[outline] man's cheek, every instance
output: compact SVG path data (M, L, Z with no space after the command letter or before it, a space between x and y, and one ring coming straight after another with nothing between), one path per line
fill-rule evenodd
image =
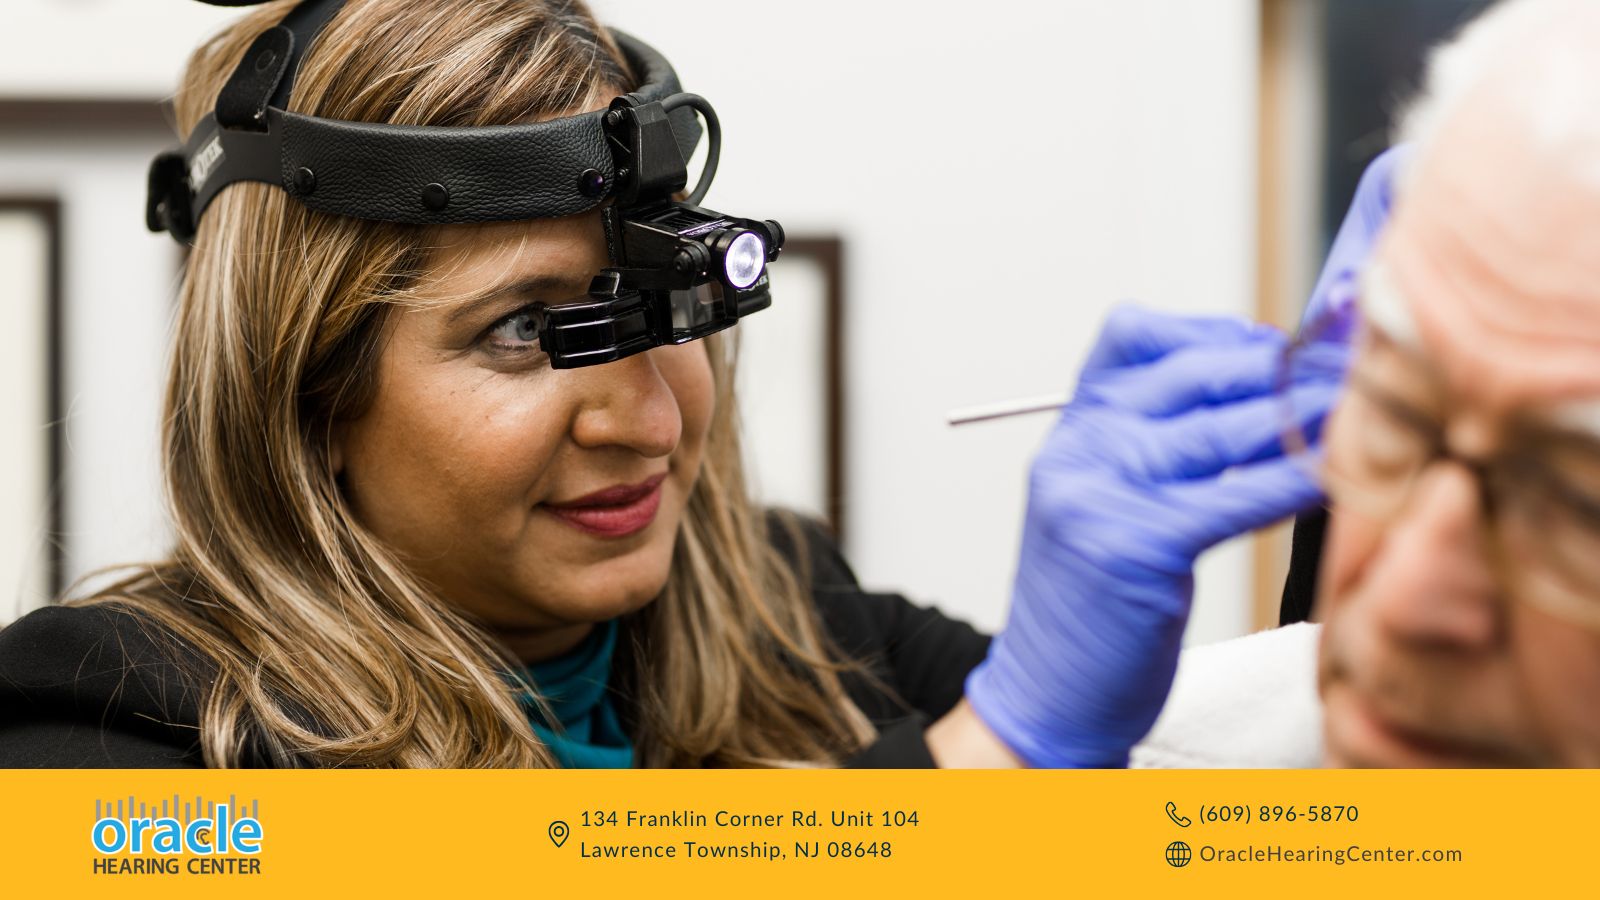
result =
M1514 665L1531 713L1555 755L1554 765L1577 767L1600 767L1600 707L1594 700L1600 696L1600 633L1572 624L1525 604L1516 604L1510 629Z
M1362 574L1379 544L1382 532L1376 525L1357 515L1340 513L1335 509L1330 512L1318 580L1318 586L1313 618L1318 621L1326 621L1330 613L1337 611L1343 597L1347 596L1359 582Z

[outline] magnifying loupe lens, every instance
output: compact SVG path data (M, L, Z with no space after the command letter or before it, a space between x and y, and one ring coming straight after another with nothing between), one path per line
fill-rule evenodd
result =
M765 263L765 246L761 238L753 232L745 232L737 237L729 244L724 261L725 272L729 283L737 289L745 289L757 281L761 274Z

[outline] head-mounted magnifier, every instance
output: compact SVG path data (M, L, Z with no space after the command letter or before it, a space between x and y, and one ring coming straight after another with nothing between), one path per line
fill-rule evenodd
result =
M309 209L366 219L415 224L484 222L567 216L600 207L611 265L592 279L588 302L544 307L538 336L554 368L570 368L614 361L653 347L695 341L771 304L767 264L777 257L785 238L779 223L728 216L699 206L716 172L722 136L715 112L703 97L683 92L669 63L648 45L619 31L610 31L642 86L612 101L609 109L524 125L477 127L401 126L334 120L291 113L285 107L300 57L344 0L306 0L254 41L221 91L214 111L200 122L182 148L156 157L149 171L147 226L189 244L206 207L225 186L242 180L275 184ZM704 121L709 143L703 173L685 201L675 199L687 187L687 163L702 134L697 116ZM205 0L216 5L249 5L262 0Z

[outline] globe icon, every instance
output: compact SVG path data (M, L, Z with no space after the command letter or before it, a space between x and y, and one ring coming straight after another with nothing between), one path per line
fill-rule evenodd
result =
M1183 841L1175 841L1166 846L1166 860L1170 866L1177 868L1185 867L1191 860L1191 847Z

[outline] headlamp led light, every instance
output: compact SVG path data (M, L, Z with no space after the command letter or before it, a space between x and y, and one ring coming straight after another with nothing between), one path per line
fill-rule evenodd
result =
M766 246L762 239L753 231L745 231L739 233L729 241L724 255L723 268L727 282L735 288L744 289L752 285L764 272L766 261Z
M601 207L611 262L591 283L589 302L545 308L540 342L555 369L606 363L653 347L701 338L771 304L767 266L779 253L785 237L779 223L726 216L699 206L714 177L720 153L720 123L707 100L682 92L670 64L648 45L613 29L612 36L642 83L636 91L615 99L608 109L524 125L477 127L399 126L325 119L287 112L287 99L301 55L344 0L305 0L253 43L222 90L213 113L202 119L182 149L157 156L150 169L147 224L185 243L192 241L203 212L220 190L240 180L276 184L309 209L359 218L416 224L504 221L572 215ZM702 133L695 114L704 120L709 141L704 171L684 201L688 161ZM250 0L204 0L215 5L249 5Z

